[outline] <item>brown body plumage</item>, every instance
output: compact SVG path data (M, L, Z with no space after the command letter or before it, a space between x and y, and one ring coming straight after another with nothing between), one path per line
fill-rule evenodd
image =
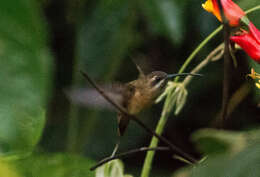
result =
M130 114L135 115L142 111L144 109L148 107L153 104L155 100L163 91L167 82L166 77L167 79L167 74L163 72L159 71L155 71L145 76L142 72L138 79L125 84L124 83L123 95L122 104L121 104L129 113ZM120 113L118 113L118 126L119 134L121 137L124 133L129 123L129 118L125 116L124 116Z

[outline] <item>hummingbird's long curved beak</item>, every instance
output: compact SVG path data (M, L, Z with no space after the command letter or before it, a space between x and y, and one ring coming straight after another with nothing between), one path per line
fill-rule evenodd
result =
M204 76L202 74L190 73L180 73L176 74L168 74L166 78L168 79L173 78L179 76L185 76L189 75L194 76Z

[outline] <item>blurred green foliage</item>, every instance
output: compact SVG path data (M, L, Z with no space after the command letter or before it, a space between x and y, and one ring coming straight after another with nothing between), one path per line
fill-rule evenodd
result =
M5 176L12 177L20 177L15 170L14 166L8 163L2 162L1 160L0 165L0 177L7 177Z
M94 176L94 172L92 172L88 169L95 163L91 160L83 157L78 156L60 153L53 154L49 153L42 153L38 154L33 154L29 157L28 158L19 160L14 163L19 173L24 176L29 177L47 177L45 176L54 177L90 177Z
M204 129L206 130L201 130L194 135L197 143L200 147L203 146L202 151L207 155L205 159L197 165L184 169L180 170L173 175L175 177L214 177L224 176L233 177L256 177L260 175L260 171L259 164L260 160L259 151L260 146L259 135L259 130L252 130L249 132L237 132L225 131L209 129ZM218 152L214 151L213 153L212 149L217 149ZM205 142L207 138L209 141Z
M130 57L144 56L149 64L155 63L153 68L171 73L176 72L183 63L185 59L200 42L220 24L216 19L201 8L202 1L196 0L154 0L150 1L92 0L79 1L67 0L63 1L47 0L38 1L32 0L1 0L0 5L0 158L0 176L17 177L53 176L58 177L68 176L85 177L95 176L95 172L89 172L90 166L103 157L111 153L116 139L116 126L115 113L83 108L72 108L71 118L67 120L62 106L53 104L54 108L49 108L49 103L58 101L49 99L53 92L52 85L58 85L64 82L67 78L59 78L58 83L54 83L55 70L75 62L74 71L61 70L64 75L74 76L75 80L73 87L85 87L86 83L78 73L80 69L85 70L95 79L107 83L116 80L127 82L137 77L137 71ZM201 153L207 157L204 161L197 165L178 172L187 176L226 176L230 177L245 176L249 177L260 176L259 165L259 130L253 131L259 126L259 108L255 105L259 104L260 92L255 89L239 106L232 114L227 124L229 129L236 129L236 132L207 129L201 130L192 135L198 150L192 147L188 137L197 129L211 126L219 111L221 102L222 62L211 63L203 72L205 77L192 82L188 89L187 103L177 119L171 119L168 123L164 135L175 143L181 146L185 152L193 154ZM128 158L124 162L116 161L116 170L110 166L108 170L103 167L99 169L99 176L113 176L118 173L122 176L129 173L135 176L139 176L144 156L139 154ZM242 52L237 52L238 68L233 70L232 83L232 92L236 91L245 80L245 76L251 67L260 73L260 66L253 62ZM147 145L150 138L141 128L132 123L123 139L120 151ZM158 153L153 170L152 177L171 176L174 171L183 164L175 161L169 154ZM51 19L62 16L65 24L70 24L76 33L75 46L71 46L60 36L55 36L52 30ZM155 127L161 110L160 105L140 115L149 127ZM197 56L194 62L188 69L192 68L223 40L220 34ZM59 55L58 47L75 49L74 58L64 58L61 66L57 66L57 59ZM244 10L259 5L258 0L242 0L238 2ZM260 12L256 11L248 16L259 29ZM53 16L49 15L46 8L55 2L60 4ZM60 114L54 120L50 120L50 109L58 110ZM67 144L68 149L64 148L64 152L53 152L59 144ZM69 29L59 28L57 34L62 34ZM69 125L65 128L54 131L58 125ZM63 96L63 90L68 88L60 88L59 97ZM38 144L42 135L45 135L40 144Z
M0 73L0 123L0 153L3 155L31 151L38 142L43 130L45 119L45 111L44 107L47 100L47 89L51 79L50 66L51 58L49 54L46 40L46 26L35 1L1 1L0 6L0 56L1 60Z

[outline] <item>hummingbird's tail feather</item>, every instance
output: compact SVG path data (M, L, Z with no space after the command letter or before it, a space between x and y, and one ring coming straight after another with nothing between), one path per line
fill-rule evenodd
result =
M117 116L118 124L118 133L120 137L123 136L128 125L130 120L129 117L125 116L120 113L119 112Z

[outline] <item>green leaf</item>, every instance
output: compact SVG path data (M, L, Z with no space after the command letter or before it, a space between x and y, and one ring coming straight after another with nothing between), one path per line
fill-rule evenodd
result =
M192 140L196 142L197 146L200 150L206 154L212 154L228 152L232 154L239 152L244 149L247 145L247 133L245 132L237 132L221 130L211 129L203 129L196 132L192 135Z
M182 173L185 173L185 177L256 177L260 176L260 157L259 155L260 143L255 143L254 145L250 146L234 156L231 157L229 154L224 154L210 158L199 165L183 169L175 173L174 177L179 177L181 176L176 176Z
M260 160L259 152L260 146L260 129L251 130L246 132L237 132L220 130L208 129L203 129L195 133L192 138L195 140L202 151L208 153L207 158L195 165L177 171L173 176L176 177L221 177L219 176L228 177L255 177L260 176L260 168L259 164Z
M44 112L44 108L46 100L46 93L48 86L48 81L50 77L49 63L51 58L47 49L45 27L35 0L10 0L8 1L0 1L0 56L1 60L0 71L0 150L1 155L13 154L13 153L30 151L38 141L42 131L45 119Z
M53 154L50 153L46 154L35 154L25 159L17 161L14 164L19 171L25 176L38 177L94 177L95 173L91 171L90 172L90 167L95 164L92 160L82 157L74 155L71 155L59 153Z

